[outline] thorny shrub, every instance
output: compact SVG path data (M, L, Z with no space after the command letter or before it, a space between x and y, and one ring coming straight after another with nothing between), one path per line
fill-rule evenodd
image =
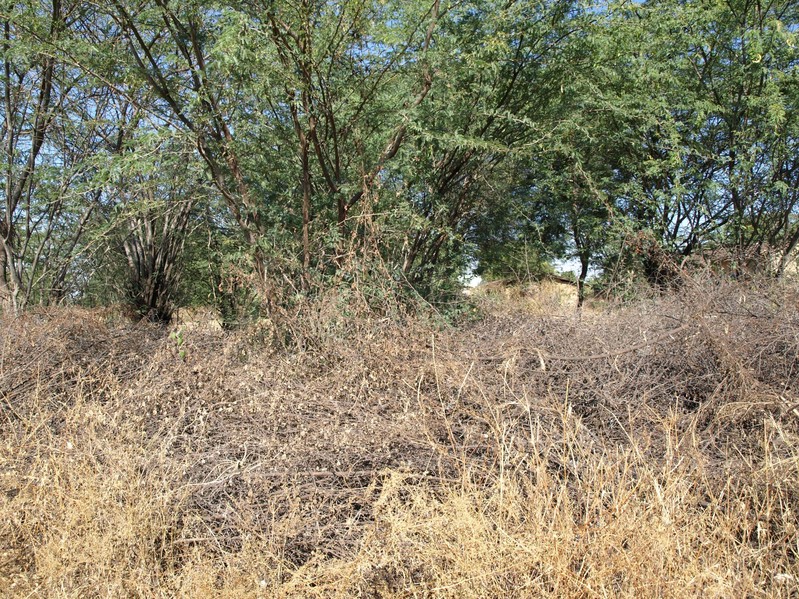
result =
M799 291L793 286L703 280L684 285L678 293L627 305L582 310L530 310L524 295L500 301L480 297L484 319L455 330L407 320L402 327L387 317L351 324L358 335L324 336L324 343L287 348L247 331L183 330L179 349L167 332L152 325L107 324L95 311L63 310L29 314L3 322L0 355L0 588L9 596L298 596L436 597L623 596L795 596L799 585L797 518L799 511ZM313 324L318 339L325 330L322 320Z

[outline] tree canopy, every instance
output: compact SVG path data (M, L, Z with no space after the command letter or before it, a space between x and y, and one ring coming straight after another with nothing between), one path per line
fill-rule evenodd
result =
M457 293L461 275L475 267L488 276L537 276L555 259L576 258L581 263L580 289L590 266L607 270L623 262L656 282L662 272L653 256L689 256L704 249L724 248L742 260L761 253L776 256L779 272L799 244L799 8L793 0L666 0L591 2L563 0L431 0L421 3L386 0L129 1L30 0L2 5L2 203L0 214L0 304L13 313L33 304L126 302L154 320L168 320L177 305L212 303L232 313L250 307L265 314L325 289L367 283L376 302L385 293L412 293L436 305Z

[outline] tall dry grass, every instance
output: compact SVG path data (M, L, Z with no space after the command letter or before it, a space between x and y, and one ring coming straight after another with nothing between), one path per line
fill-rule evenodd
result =
M795 597L799 595L799 444L799 293L796 288L705 282L688 285L679 293L634 304L586 311L525 309L525 299L483 300L484 319L460 329L437 330L418 323L401 328L379 319L349 335L320 335L314 322L309 351L286 350L261 330L230 333L197 327L172 336L154 327L109 325L96 312L69 310L33 314L4 322L0 360L0 588L6 596L433 597L695 597Z

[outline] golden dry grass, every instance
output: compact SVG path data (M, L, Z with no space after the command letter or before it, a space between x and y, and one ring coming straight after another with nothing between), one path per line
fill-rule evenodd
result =
M533 313L512 302L490 303L482 321L452 331L375 319L331 337L315 322L313 351L276 350L262 328L231 333L197 328L174 335L151 326L110 324L98 313L73 309L35 314L4 322L0 352L0 593L6 596L289 597L799 597L799 407L799 292L794 288L702 284L668 297L600 311Z

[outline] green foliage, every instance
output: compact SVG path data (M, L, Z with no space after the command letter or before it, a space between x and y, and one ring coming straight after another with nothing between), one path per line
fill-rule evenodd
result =
M173 331L169 334L169 339L174 342L175 349L177 350L178 356L184 362L186 358L186 350L184 346L185 342L184 333L182 329L177 330Z
M340 3L291 0L264 3L122 2L108 4L16 3L0 10L5 27L2 46L5 135L0 267L0 299L5 310L33 303L123 301L165 320L175 305L215 305L229 325L258 316L300 313L333 289L347 306L356 287L370 310L390 312L399 304L447 310L459 304L462 275L475 267L486 277L534 279L549 271L553 259L578 259L584 268L625 266L651 280L659 272L623 240L650 238L656 256L686 256L706 246L727 246L739 253L789 252L799 245L799 65L796 40L799 11L794 2L659 0L589 4L569 0L451 1L348 0Z

